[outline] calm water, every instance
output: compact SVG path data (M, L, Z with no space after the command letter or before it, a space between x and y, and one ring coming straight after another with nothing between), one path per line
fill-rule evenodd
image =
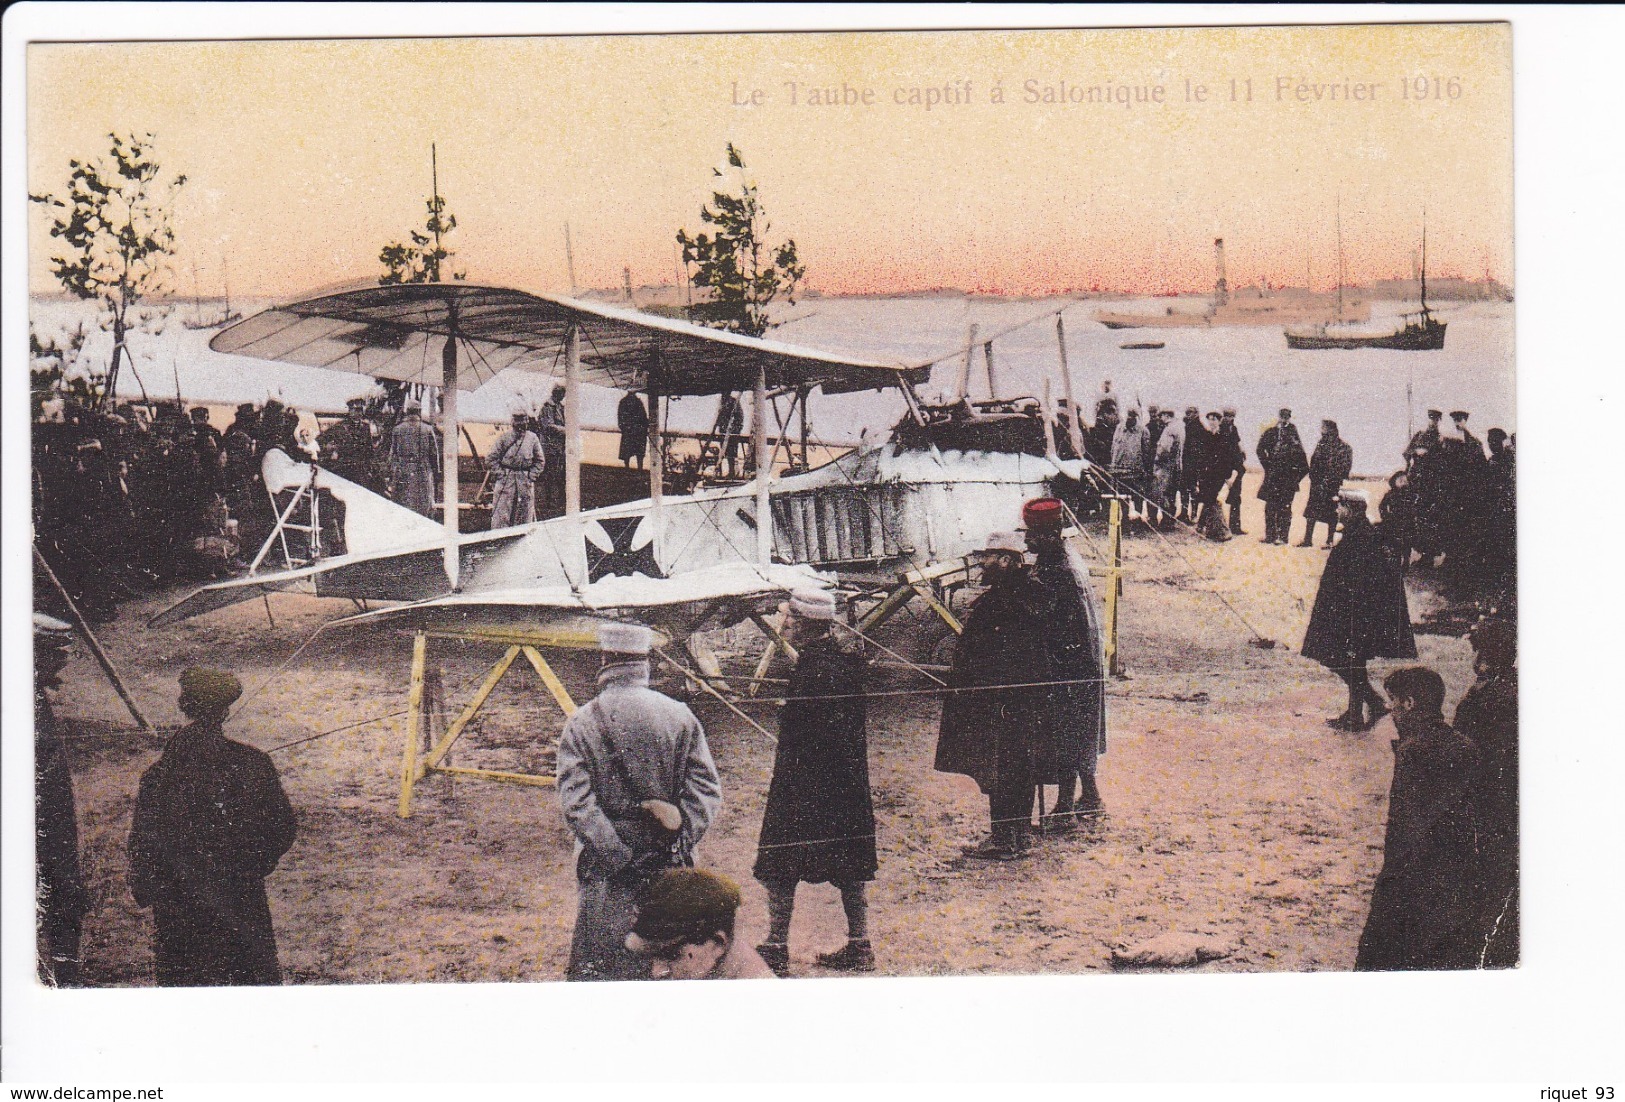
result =
M1279 327L1109 331L1092 319L1101 302L1083 302L1065 309L1069 358L1080 399L1091 399L1105 377L1130 401L1207 409L1234 404L1245 436L1253 436L1281 405L1291 407L1310 447L1323 417L1334 419L1354 449L1356 472L1384 474L1394 468L1407 439L1407 386L1412 390L1410 423L1420 427L1427 407L1470 410L1479 437L1495 424L1514 432L1513 305L1504 303L1451 304L1441 315L1450 324L1444 349L1432 353L1379 350L1289 351ZM774 339L873 360L918 363L961 349L969 323L977 323L982 338L1031 318L1053 313L1059 302L970 300L948 295L910 298L807 300L787 312L794 319L773 332ZM297 408L342 409L344 399L367 389L369 382L347 373L269 364L208 351L212 331L189 330L173 320L161 334L132 336L137 374L151 397L174 397L177 383L188 400L230 404L276 395ZM995 361L1002 395L1041 395L1046 376L1060 397L1055 321L1051 315L995 340ZM903 414L897 396L869 393L813 400L814 434L832 440L855 440L862 429L882 430ZM463 401L464 416L474 420L502 420L518 397L542 398L550 379L510 372ZM93 330L83 360L104 367L110 354L110 336L95 330L92 312L77 303L35 302L31 321L44 336L60 333L84 318ZM672 422L678 428L709 428L715 399L687 399L673 403ZM612 425L617 394L588 387L583 404L587 424ZM926 397L951 390L960 367L952 359L935 369ZM1160 311L1163 301L1106 303L1113 310ZM986 395L986 378L978 355L971 385L973 398ZM1123 350L1120 344L1137 340L1165 341L1162 350ZM142 394L137 379L126 377L119 390L135 398ZM1378 304L1376 314L1397 314L1401 303Z

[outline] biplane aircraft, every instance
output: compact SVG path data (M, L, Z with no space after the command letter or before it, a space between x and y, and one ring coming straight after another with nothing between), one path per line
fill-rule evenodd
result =
M567 510L562 517L481 533L460 534L454 509L438 524L320 468L273 451L263 462L267 489L275 493L325 490L344 503L343 552L281 570L261 571L280 533L273 533L245 576L206 586L155 617L154 625L174 622L273 591L391 603L364 618L403 627L475 622L501 624L637 618L674 638L733 623L774 604L793 586L884 579L962 559L993 530L1015 526L1022 500L1083 482L1087 460L1055 458L1035 417L1012 416L1031 425L1027 441L978 442L965 432L1000 420L943 418L939 434L915 392L931 368L866 362L590 302L456 283L378 286L331 294L263 311L222 331L209 344L214 351L441 387L444 500L457 500L457 397L511 368L564 376ZM677 496L663 494L662 450L651 446L648 499L584 511L580 507L580 384L592 383L648 395L654 441L666 397L754 391L755 481ZM816 389L830 395L891 388L905 396L910 423L878 446L861 447L811 472L774 476L766 445L768 395ZM296 503L280 501L279 520L291 514Z
M263 311L220 332L209 346L219 352L440 387L444 502L458 502L458 397L511 368L563 376L566 443L566 515L521 526L464 535L452 506L439 524L331 473L273 450L261 470L278 508L278 525L244 576L206 586L153 618L156 627L277 591L346 598L369 607L335 624L375 624L433 636L584 646L602 620L636 619L685 649L712 689L722 674L696 634L753 619L769 638L758 678L778 647L789 650L767 618L794 587L839 585L872 601L859 626L874 626L914 599L924 601L957 631L941 587L994 530L1016 528L1023 500L1052 493L1075 502L1088 483L1089 461L1058 458L1051 417L1039 417L1038 401L984 403L982 412L963 400L974 345L965 349L958 399L951 407L927 407L915 392L932 368L861 361L590 302L456 283L376 286L330 294ZM889 388L901 392L909 413L889 438L802 473L774 475L766 433L770 395L790 394L804 405L809 391L837 394ZM666 398L751 390L754 481L666 495L659 442ZM587 382L647 395L650 415L649 498L585 511L581 507L580 386ZM303 506L307 536L320 528L310 511L323 491L343 503L342 554L291 554L287 531ZM530 659L567 712L574 708L533 648ZM280 545L280 569L262 569ZM1073 419L1074 455L1083 454Z

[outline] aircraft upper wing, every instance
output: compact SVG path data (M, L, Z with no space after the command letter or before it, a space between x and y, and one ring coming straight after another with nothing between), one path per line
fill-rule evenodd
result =
M374 285L332 293L269 309L230 326L210 340L214 351L439 386L444 338L455 331L462 346L460 372L466 390L474 390L506 368L562 375L566 334L572 325L580 328L582 379L620 390L646 391L662 395L700 395L751 389L761 366L771 388L820 386L829 394L924 383L931 369L866 362L591 302L457 282L428 284Z

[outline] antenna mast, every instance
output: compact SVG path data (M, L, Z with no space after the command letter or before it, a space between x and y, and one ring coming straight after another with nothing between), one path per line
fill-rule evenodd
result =
M440 282L441 224L441 201L438 193L437 156L436 144L431 142L432 224L435 246L432 260L433 267L432 278L434 282Z

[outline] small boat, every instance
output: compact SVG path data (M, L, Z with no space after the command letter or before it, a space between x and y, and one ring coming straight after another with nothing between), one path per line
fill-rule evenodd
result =
M1135 341L1123 343L1119 347L1123 350L1153 350L1165 348L1165 342L1161 341Z
M1305 350L1376 348L1398 350L1438 350L1443 348L1447 323L1435 319L1426 302L1426 232L1424 219L1420 276L1420 310L1402 315L1401 328L1375 332L1341 327L1326 323L1306 328L1285 328L1284 333L1288 348ZM1341 265L1341 238L1339 225L1339 244ZM1341 268L1339 291L1341 297Z

